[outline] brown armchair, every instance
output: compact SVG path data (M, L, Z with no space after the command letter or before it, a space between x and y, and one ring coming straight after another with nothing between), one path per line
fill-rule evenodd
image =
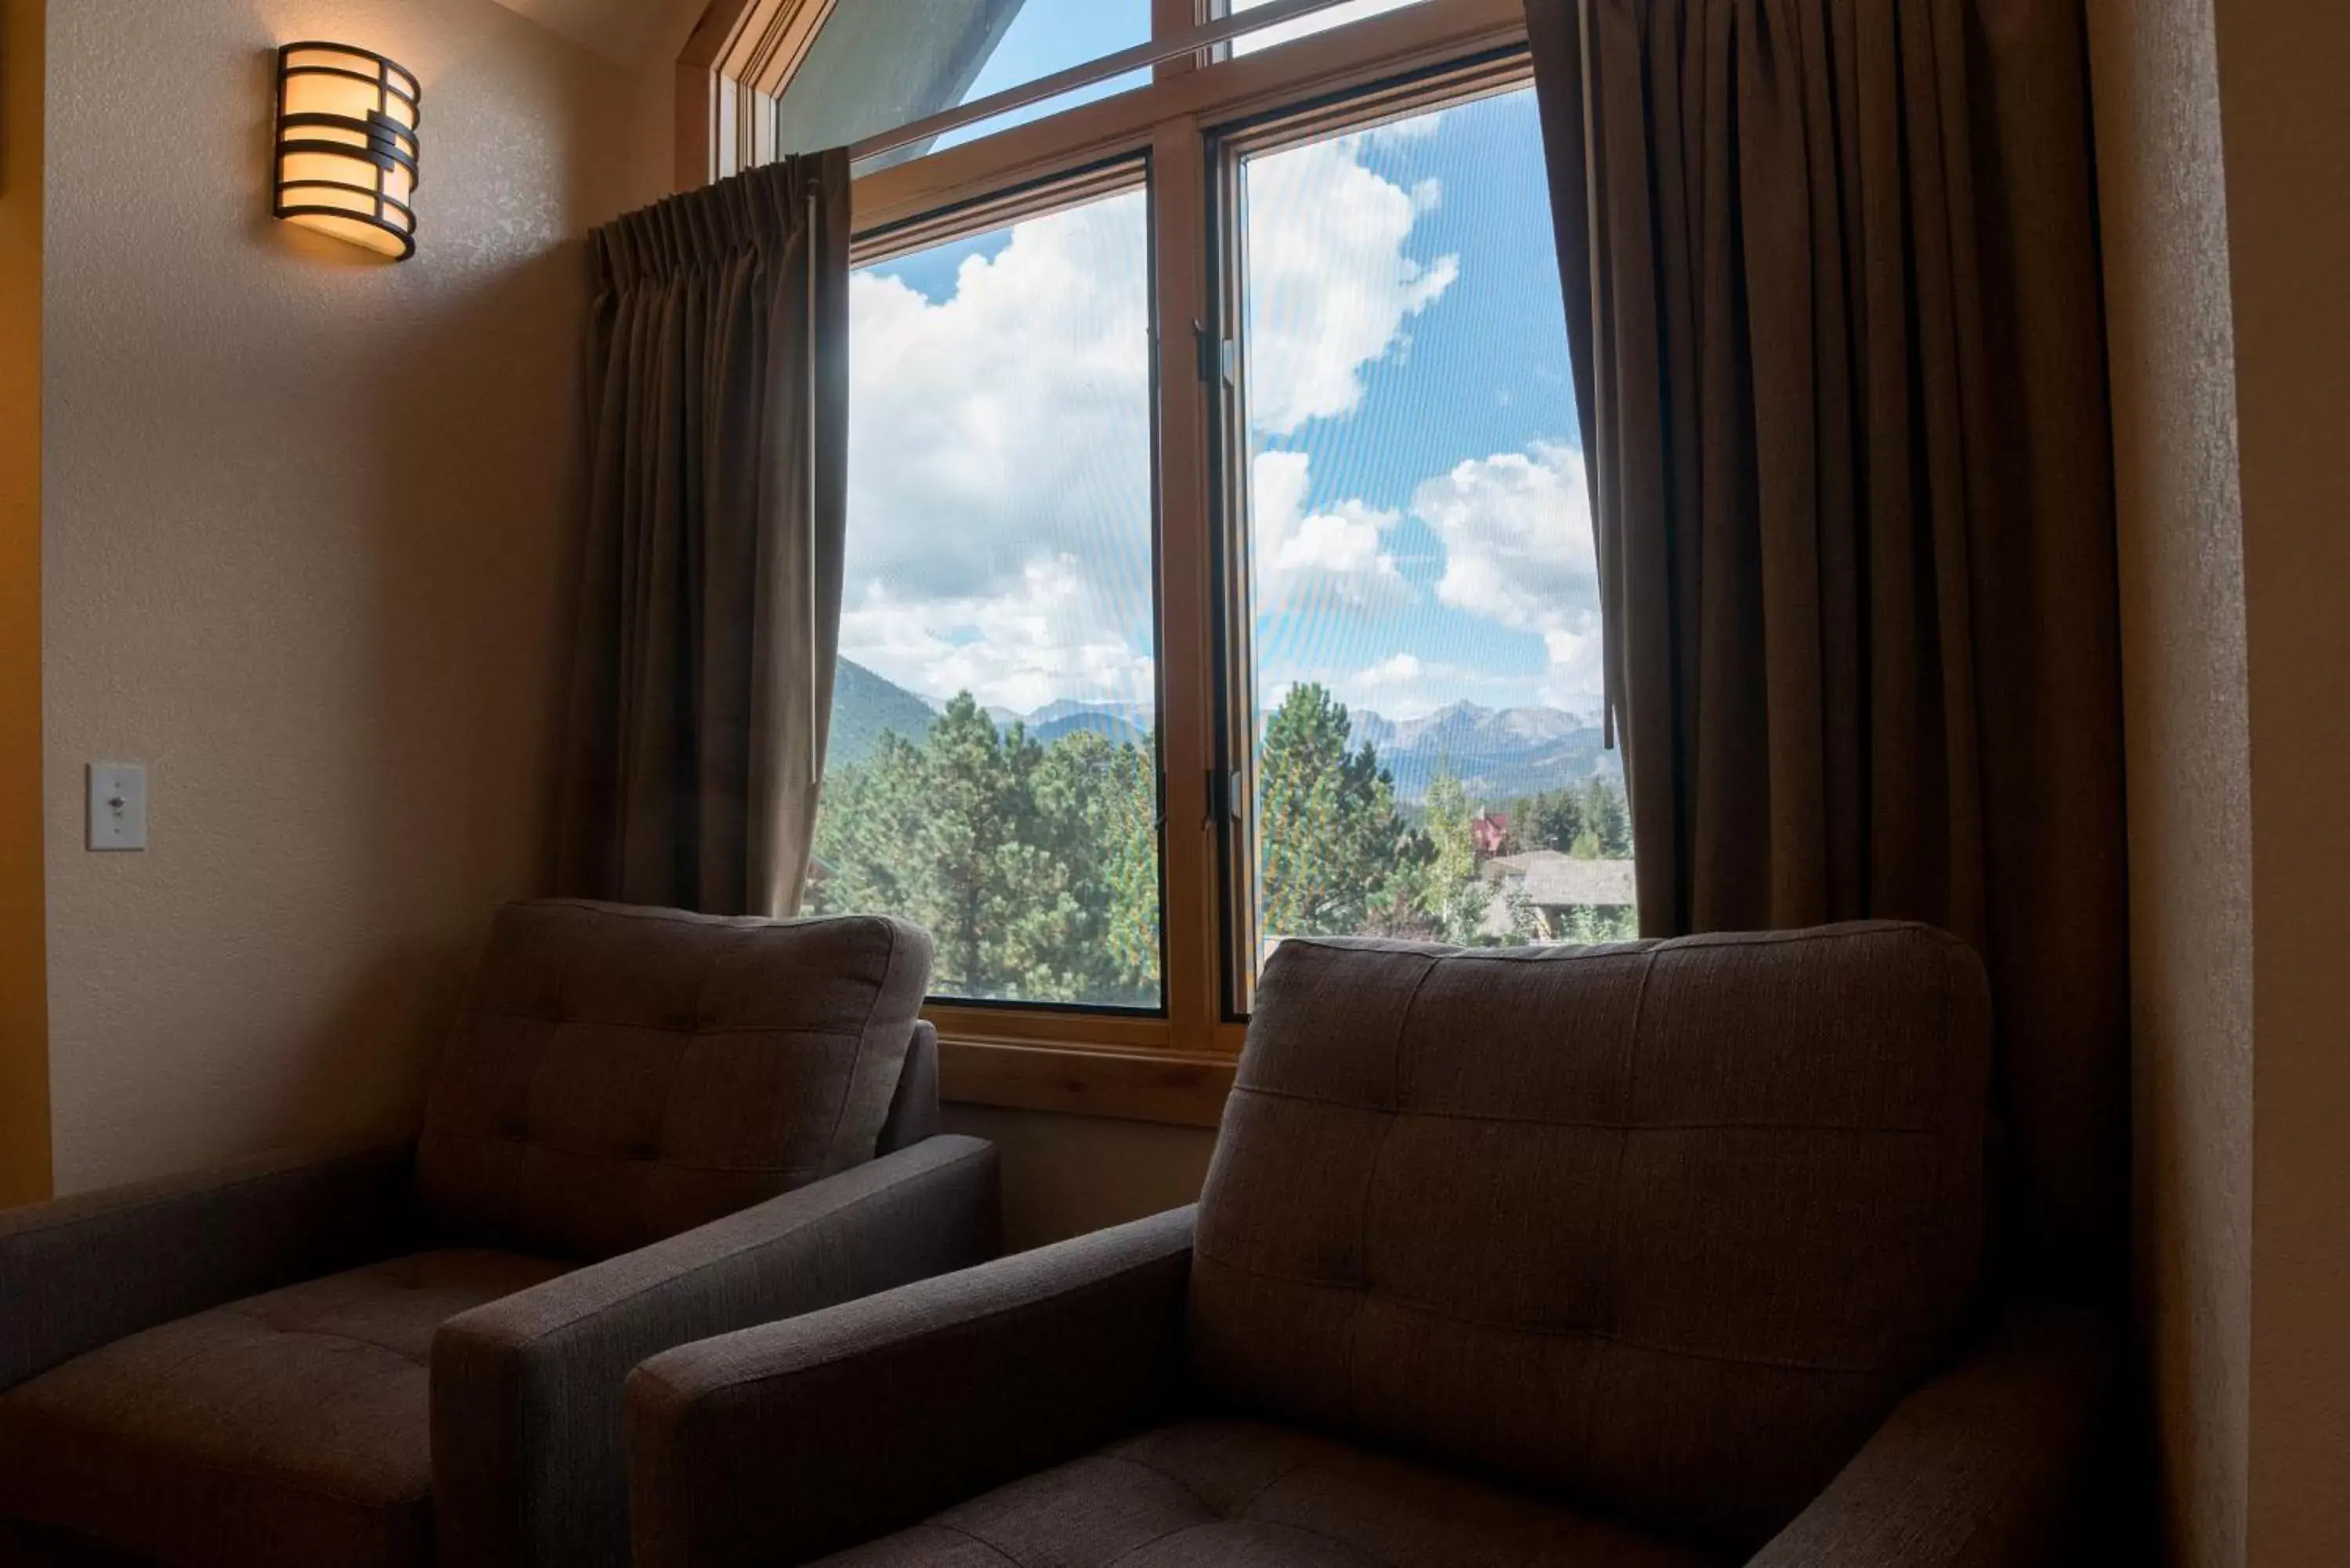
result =
M1356 941L1288 941L1270 961L1201 1203L1190 1209L653 1357L629 1380L629 1442L637 1568L745 1568L822 1559L837 1568L1049 1562L1067 1567L1544 1564L1544 1568L1991 1568L2070 1560L2116 1384L2112 1327L2095 1311L1986 1303L1981 1283L1989 1023L1985 981L1969 949L1922 926L1873 925L1576 950L1464 952Z
M913 927L872 918L770 923L556 900L503 910L436 1075L421 1138L410 1146L348 1155L289 1157L0 1213L0 1562L275 1568L622 1564L628 1559L619 1397L626 1371L657 1350L978 1262L997 1247L997 1171L990 1145L937 1132L935 1037L915 1020L929 974L929 941Z

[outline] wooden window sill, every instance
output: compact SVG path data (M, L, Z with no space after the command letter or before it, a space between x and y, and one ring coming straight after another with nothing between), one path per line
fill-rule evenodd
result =
M1231 1056L961 1038L942 1033L941 1044L941 1098L951 1102L1211 1128L1218 1127L1237 1063Z

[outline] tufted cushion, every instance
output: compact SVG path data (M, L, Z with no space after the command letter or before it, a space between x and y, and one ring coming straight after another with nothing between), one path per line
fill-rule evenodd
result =
M273 1292L137 1334L60 1366L0 1397L0 1513L46 1523L187 1568L423 1568L433 1562L427 1363L433 1333L451 1316L562 1274L562 1262L484 1251L423 1253Z
M1878 924L1593 948L1472 952L1364 941L1289 940L1270 960L1201 1202L1190 1304L1193 1376L1204 1389L1241 1406L1409 1446L1743 1554L1793 1517L1952 1343L1969 1306L1981 1250L1988 1032L1987 983L1970 949L1929 927Z
M458 1237L582 1260L633 1250L870 1158L891 1101L929 977L931 945L921 930L899 921L870 917L780 921L729 919L572 900L511 905L501 912L437 1074L418 1153L418 1185L429 1210Z
M1701 1558L1549 1506L1304 1433L1243 1421L1195 1421L1161 1428L998 1490L897 1535L824 1559L823 1568L995 1568L1005 1563L1050 1563L1058 1568L1460 1568L1468 1564L1507 1564L1513 1568L1706 1568Z

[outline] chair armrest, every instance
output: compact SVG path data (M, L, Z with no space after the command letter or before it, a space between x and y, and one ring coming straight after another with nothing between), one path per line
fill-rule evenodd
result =
M939 1136L653 1245L597 1264L453 1317L436 1333L431 1357L431 1427L440 1561L448 1568L627 1564L628 1539L621 1412L623 1379L646 1356L696 1339L793 1315L992 1258L999 1241L998 1159L993 1145L969 1137Z
M796 1320L688 1346L652 1359L630 1376L628 1391L629 1478L637 1568L718 1568L799 1563L912 1523L958 1501L1080 1454L1148 1422L1172 1403L1181 1377L1184 1312L1196 1210L1187 1208Z
M2013 1308L1987 1340L1961 1362L1904 1401L1815 1501L1751 1561L1750 1568L2013 1568L2103 1559L2082 1537L2096 1489L2108 1469L2120 1368L2119 1336L2104 1314L2088 1309L2039 1306Z
M196 1175L174 1177L0 1211L0 1392L126 1335L286 1283L392 1255L410 1239L412 1145L356 1152L282 1151Z

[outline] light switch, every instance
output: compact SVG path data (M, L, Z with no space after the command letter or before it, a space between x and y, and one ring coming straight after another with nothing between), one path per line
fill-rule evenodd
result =
M92 851L143 850L147 846L145 773L143 765L133 763L90 763L88 770L88 848Z

